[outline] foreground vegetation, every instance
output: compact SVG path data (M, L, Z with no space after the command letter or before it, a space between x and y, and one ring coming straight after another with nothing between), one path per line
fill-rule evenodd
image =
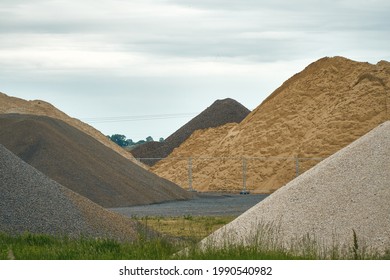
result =
M167 218L161 217L135 218L145 225L161 232L160 236L148 237L141 229L138 242L121 243L117 241L105 239L82 238L74 239L67 237L58 237L26 233L16 236L0 233L0 259L68 260L123 260L127 259L146 260L193 259L199 260L236 259L271 259L275 260L292 259L318 259L317 255L310 250L304 255L298 255L284 250L274 249L266 249L258 244L249 247L239 246L229 246L221 249L209 248L201 250L196 246L197 242L231 220L235 217L199 217L185 216L183 217ZM377 256L359 255L354 254L351 258L368 259L375 259ZM383 259L390 259L390 251L380 258ZM186 254L177 254L186 248ZM352 251L358 244L354 244L351 249Z

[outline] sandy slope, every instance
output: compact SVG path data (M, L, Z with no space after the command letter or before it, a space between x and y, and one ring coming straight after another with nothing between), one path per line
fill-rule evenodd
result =
M242 121L250 112L247 108L235 100L229 98L217 100L202 112L172 134L162 143L156 142L151 142L143 144L131 151L135 158L141 158L141 161L149 165L153 165L160 160L142 160L142 158L165 158L176 148L180 146L183 142L189 138L194 131L201 129L216 127L229 123L237 123Z
M157 174L175 182L184 187L188 187L188 163L184 160L179 161L174 158L192 156L193 188L202 191L239 191L242 187L243 157L259 157L255 160L246 160L246 178L247 188L253 192L262 193L271 193L295 177L296 173L295 157L306 158L326 158L366 133L390 117L390 62L382 61L375 65L353 61L340 57L321 59L311 64L301 72L293 76L274 92L239 124L199 131L195 133L166 159L158 163L152 170ZM300 173L318 163L318 160L301 160L299 164ZM219 159L196 159L200 157L213 157Z
M257 239L265 245L289 247L299 245L296 249L304 250L303 241L317 242L316 248L321 250L333 248L345 253L354 246L353 230L356 234L360 253L365 249L381 253L390 248L390 141L390 121L387 121L352 143L326 159L308 171L287 184L240 216L235 220L217 231L205 239L202 244L211 244L222 247L227 240L234 243L252 244ZM271 226L273 230L263 231Z

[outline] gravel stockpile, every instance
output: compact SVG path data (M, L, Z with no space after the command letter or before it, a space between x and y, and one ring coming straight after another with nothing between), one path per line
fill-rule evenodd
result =
M257 238L266 240L266 244L276 244L287 248L297 246L303 250L303 241L316 241L320 250L325 250L336 247L341 251L351 249L354 243L353 236L355 230L360 251L364 249L382 253L390 246L390 122L387 121L287 184L240 216L235 220L203 240L203 245L211 242L220 247L226 242L253 244L255 234L259 234ZM267 236L266 232L273 233Z
M247 108L235 100L228 98L225 99L216 101L211 105L171 135L162 143L157 142L147 143L135 148L131 152L135 158L165 158L176 148L180 146L185 140L189 138L194 131L201 129L216 127L229 123L240 123L250 112ZM147 165L153 165L160 160L140 160Z
M134 240L137 235L137 223L119 215L108 211L57 183L23 161L0 144L0 231L12 234L18 234L27 231L33 233L56 235L67 235L73 237L81 236L102 237L108 237L120 240Z
M0 143L18 156L53 180L104 207L120 207L149 204L166 201L190 199L193 195L175 184L148 171L120 155L90 136L60 120L42 116L11 114L0 115Z
M124 157L138 164L139 164L139 161L136 161L132 155L110 140L103 134L99 131L93 127L75 118L69 116L55 107L51 104L42 100L32 100L28 101L23 99L10 96L0 92L0 114L9 114L14 113L30 115L38 115L45 116L61 120L74 127L84 132Z

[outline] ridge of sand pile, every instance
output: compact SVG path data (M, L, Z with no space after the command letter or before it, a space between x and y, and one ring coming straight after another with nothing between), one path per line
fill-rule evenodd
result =
M11 114L2 114L0 118L0 143L31 165L55 181L83 196L104 207L120 207L156 203L165 201L189 199L193 195L172 183L146 170L121 156L88 135L60 120L43 116Z
M108 211L87 199L73 192L47 177L42 173L26 163L0 144L0 231L12 234L19 234L26 231L39 234L66 235L73 237L83 236L112 238L119 240L136 240L138 224L122 216Z
M323 161L305 173L293 180L225 226L203 240L202 244L212 243L216 246L222 246L227 241L236 244L252 244L256 233L267 242L266 233L260 230L272 225L278 231L271 233L273 241L288 248L295 242L307 238L318 241L318 249L332 248L333 244L339 245L339 249L352 247L354 243L353 238L353 229L356 233L358 244L361 250L365 245L367 250L382 253L390 247L390 120L374 129L362 137Z
M55 107L51 104L47 102L40 100L35 100L29 101L14 97L8 96L5 94L0 92L0 114L8 114L15 113L19 114L36 115L46 116L58 119L63 121L73 126L94 138L106 146L110 148L119 154L128 159L144 167L146 167L136 160L131 154L120 147L116 144L111 141L104 135L99 131L87 124L69 116Z
M139 158L165 158L176 148L180 146L185 140L189 138L194 131L201 129L216 127L229 123L240 123L250 112L247 108L235 100L230 98L219 100L217 100L198 115L192 119L167 138L162 143L158 142L152 142L146 143L137 147L131 151L134 157ZM160 160L141 160L144 164L153 165Z
M318 163L319 159L308 160L307 158L326 158L390 118L390 62L382 61L375 65L353 61L340 57L321 59L311 64L302 71L289 79L241 122L236 125L197 131L179 147L172 152L169 157L152 167L153 172L184 187L188 186L188 161L175 159L185 156L192 156L192 187L199 191L238 191L242 189L243 175L243 164L242 157L257 158L246 162L246 186L252 193L271 193L294 178L296 174L295 157L301 158L299 165L301 173Z

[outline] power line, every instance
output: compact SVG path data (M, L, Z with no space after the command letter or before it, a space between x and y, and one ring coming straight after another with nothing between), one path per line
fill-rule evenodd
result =
M164 119L183 118L196 116L199 113L177 113L175 114L167 114L145 115L138 115L128 116L106 117L100 117L84 118L80 118L84 121L90 123L102 123L121 122L142 121L157 120Z

